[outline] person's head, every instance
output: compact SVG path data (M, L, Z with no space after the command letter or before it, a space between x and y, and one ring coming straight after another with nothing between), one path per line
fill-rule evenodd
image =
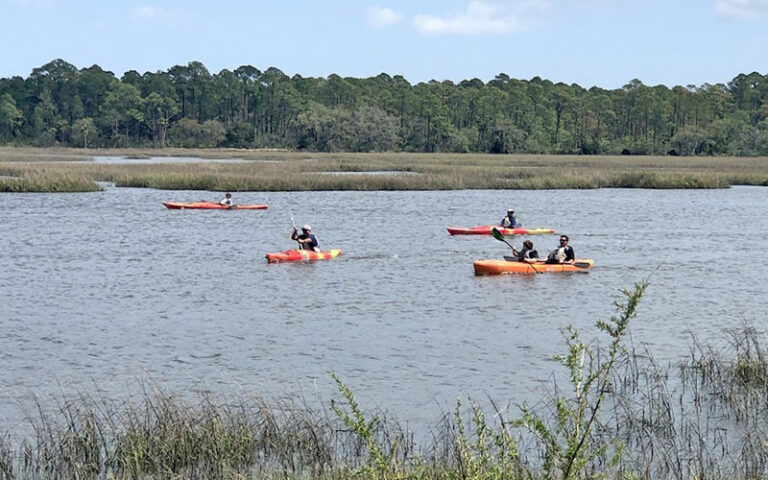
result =
M559 241L561 245L567 245L569 240L569 237L566 235L561 235Z
M302 227L302 231L307 233L311 232L311 228L310 225L305 225Z
M514 210L510 209L507 211L507 215L511 216L512 215L515 213Z
M225 197L227 198L231 198L231 193L226 193Z
M525 240L523 243L524 248L529 249L533 249L533 244L531 240Z

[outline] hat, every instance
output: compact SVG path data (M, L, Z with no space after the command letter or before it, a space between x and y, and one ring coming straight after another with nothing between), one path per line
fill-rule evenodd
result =
M506 212L509 213L514 213L514 210L510 209Z
M307 231L311 231L311 226L307 224L302 227L302 230Z

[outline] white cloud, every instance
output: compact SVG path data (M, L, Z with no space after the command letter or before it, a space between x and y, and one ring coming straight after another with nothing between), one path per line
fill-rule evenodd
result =
M716 12L720 17L741 19L750 18L754 18L768 13L768 0L717 0L716 5Z
M174 23L176 16L170 11L163 8L149 5L146 5L132 9L131 16L134 20L145 21L154 21L169 24Z
M401 21L401 15L389 8L377 7L368 7L367 14L368 23L377 26L388 26L396 24Z
M530 29L538 20L542 13L549 9L548 2L541 0L471 0L463 13L447 16L419 15L414 18L413 23L416 28L423 33L436 34L463 34L467 35L482 34L500 34L517 32Z

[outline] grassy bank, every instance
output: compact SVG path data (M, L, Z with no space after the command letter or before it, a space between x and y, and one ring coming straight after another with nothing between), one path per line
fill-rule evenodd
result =
M630 479L754 479L768 476L768 360L756 332L747 326L729 333L723 346L709 346L693 341L688 358L672 365L661 365L649 351L626 351L624 337L647 284L637 284L617 306L617 315L596 324L604 337L586 342L571 328L564 329L565 354L558 358L567 371L566 380L533 406L515 407L493 403L489 412L470 399L457 401L455 412L445 414L425 443L419 443L394 420L366 412L355 402L354 389L332 374L339 391L328 408L313 408L302 402L272 401L257 397L237 398L202 397L188 403L156 389L146 388L142 401L113 402L85 397L63 401L58 411L39 414L33 421L34 435L13 443L10 435L0 438L0 479L96 478L143 479L422 479L570 479L593 478Z
M113 182L117 186L183 190L246 191L510 189L676 188L726 188L732 185L768 185L768 158L736 157L551 156L543 155L419 154L388 153L374 154L335 154L233 150L57 150L0 148L0 177L18 177L0 179L0 191L87 191L99 188L95 181ZM139 159L155 156L181 156L213 159L232 158L244 159L243 163L145 164L120 165L112 164L95 164L87 160L97 156L122 156Z

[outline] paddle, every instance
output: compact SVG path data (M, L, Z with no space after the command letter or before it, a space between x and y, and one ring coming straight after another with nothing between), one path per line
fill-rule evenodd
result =
M571 264L577 268L588 269L590 268L590 264L586 262L573 262L575 263Z
M513 251L516 251L515 247L508 242L506 240L503 234L495 227L491 228L491 232L494 238L505 243L513 249Z
M293 226L294 232L298 232L298 230L294 220L292 209L289 209L290 217L291 221ZM299 250L303 249L302 248L302 246L301 242L298 241L298 237L296 240L298 244Z
M513 253L517 254L517 250L508 242L506 240L503 234L494 226L491 231L494 238L505 243L513 249ZM531 263L528 263L538 275L543 273ZM506 261L508 257L504 257Z

